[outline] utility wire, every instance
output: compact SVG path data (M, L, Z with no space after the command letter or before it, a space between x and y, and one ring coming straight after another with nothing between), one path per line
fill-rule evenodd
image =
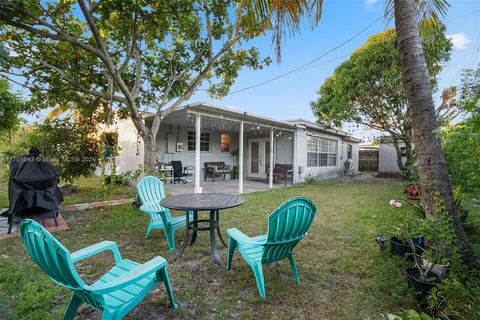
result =
M332 52L342 47L356 38L361 34L370 28L380 20L384 19L384 15L375 20L367 26L355 34L355 35L336 46L310 61L298 67L280 75L266 81L237 90L232 91L228 95L234 94L255 88L269 83L287 76L296 72L307 70L314 67L310 65L331 53ZM324 62L315 66L316 66L340 59L342 57L338 57L329 61Z

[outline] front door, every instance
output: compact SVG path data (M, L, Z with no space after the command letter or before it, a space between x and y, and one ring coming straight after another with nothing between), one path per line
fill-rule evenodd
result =
M250 139L249 142L248 175L249 177L258 178L266 178L269 170L270 162L270 139L266 138L261 139Z

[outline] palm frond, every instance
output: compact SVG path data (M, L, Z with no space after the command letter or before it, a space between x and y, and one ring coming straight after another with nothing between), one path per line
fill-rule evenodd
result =
M441 18L445 17L447 13L448 9L450 5L448 0L413 0L416 2L417 14L417 19L419 22L423 20L429 19L433 20L435 24L441 24ZM386 0L385 10L384 14L387 24L391 22L394 18L394 12L395 0Z
M323 0L239 0L236 12L237 20L241 24L237 24L237 29L244 28L250 32L255 32L256 29L261 32L267 29L272 29L272 42L274 43L278 62L281 60L281 49L286 32L293 36L299 31L302 18L307 15L310 16L311 25L312 29L319 21L321 17Z

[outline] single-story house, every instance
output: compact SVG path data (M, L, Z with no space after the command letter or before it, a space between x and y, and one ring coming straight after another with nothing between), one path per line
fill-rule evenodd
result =
M346 132L303 119L281 121L229 108L216 106L203 102L199 102L186 105L169 114L163 119L157 137L157 161L162 164L175 160L181 160L183 166L192 166L195 180L195 192L201 192L200 184L204 177L204 163L222 161L226 164L238 166L239 172L239 193L242 193L243 179L254 179L268 181L271 188L273 182L271 173L274 168L269 164L291 164L293 169L293 183L303 182L308 175L321 179L342 176L347 168L351 172L358 172L358 146L361 141ZM120 151L117 161L117 172L133 171L144 163L144 145L136 129L130 120L117 121L118 141ZM150 126L153 120L153 114L145 113L143 117L146 125Z

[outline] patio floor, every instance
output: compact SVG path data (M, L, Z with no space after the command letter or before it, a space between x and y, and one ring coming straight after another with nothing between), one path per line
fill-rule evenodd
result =
M238 194L238 180L231 180L227 179L225 180L216 180L215 182L209 181L201 181L200 186L203 188L202 193L217 193ZM181 183L171 184L169 183L165 184L167 193L171 195L185 194L190 193L194 193L194 181L189 181L185 184ZM264 181L244 180L243 187L243 193L250 193L264 190L268 189L268 183ZM276 184L274 184L273 188L283 188L285 187L284 183L281 181Z

